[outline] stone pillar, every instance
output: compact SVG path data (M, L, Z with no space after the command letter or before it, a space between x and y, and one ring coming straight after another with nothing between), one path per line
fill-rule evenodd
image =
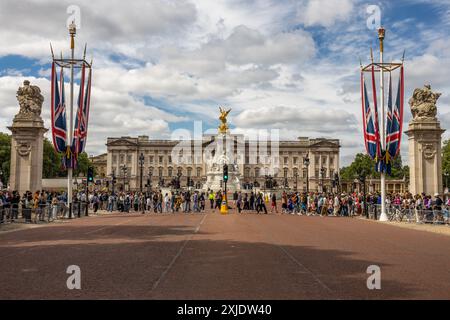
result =
M409 155L410 177L410 193L415 194L423 193L434 196L435 193L443 194L442 173L442 165L441 136L445 131L440 126L440 122L436 119L437 112L436 103L440 94L431 92L431 86L427 85L422 89L416 89L410 102L413 118L409 125L408 129L405 133L409 138Z
M36 86L30 86L29 81L24 81L24 87L19 88L17 95L20 107L20 110L13 120L13 125L7 128L12 131L11 150L10 181L10 188L12 191L17 190L21 195L27 191L35 192L42 189L43 150L43 145L44 133L48 131L44 126L43 120L40 115L42 105L44 98L40 93L40 89Z

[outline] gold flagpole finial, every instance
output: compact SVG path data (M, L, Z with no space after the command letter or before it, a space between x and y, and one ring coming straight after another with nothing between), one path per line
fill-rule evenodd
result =
M380 41L380 52L384 52L384 44L385 34L386 32L384 28L382 26L378 31L378 37Z
M73 22L69 25L69 32L71 39L71 49L74 49L75 45L74 39L76 34L76 28L75 21L71 21Z

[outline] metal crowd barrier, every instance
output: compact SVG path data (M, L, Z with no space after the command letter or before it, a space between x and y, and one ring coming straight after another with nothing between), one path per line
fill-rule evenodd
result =
M391 205L386 207L387 214L389 219L389 221L396 222L421 223L443 225L450 225L450 218L449 216L450 208L444 206L442 210L423 209L411 208L404 208L400 206ZM369 217L374 220L375 216L375 212L378 219L380 217L381 209L381 205L369 205Z
M48 203L41 205L35 208L24 208L26 207L20 204L18 208L8 207L0 207L0 224L13 223L49 223L56 220L69 219L69 209L65 203L61 202L55 205ZM85 216L86 202L72 202L72 218L82 217Z

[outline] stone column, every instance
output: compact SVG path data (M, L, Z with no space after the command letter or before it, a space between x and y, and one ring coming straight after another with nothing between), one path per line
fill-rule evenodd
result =
M29 81L24 81L24 87L19 88L17 95L20 107L20 110L13 120L13 125L7 128L12 131L11 150L10 181L10 188L12 191L17 190L21 195L27 191L35 192L42 189L43 150L43 145L44 133L48 131L44 126L43 120L40 115L42 105L44 98L40 93L40 89L36 86L30 86Z
M436 103L440 94L431 92L431 86L427 85L422 89L416 89L410 102L413 119L410 123L408 129L405 133L409 138L409 154L410 176L410 193L415 194L423 193L434 196L435 193L443 194L442 173L442 165L441 136L445 131L440 126L440 122L436 119L437 112Z

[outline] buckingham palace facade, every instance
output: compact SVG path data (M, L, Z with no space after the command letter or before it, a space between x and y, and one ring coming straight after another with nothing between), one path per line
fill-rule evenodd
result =
M239 161L236 161L240 176L241 188L246 189L272 187L303 191L323 191L332 190L333 180L339 169L340 142L336 139L312 139L301 137L293 141L276 141L276 149L272 148L275 143L267 142L263 144L247 139L242 135L232 135L235 139L233 153ZM173 156L178 157L174 150L179 145L181 141L163 140L152 140L148 136L107 138L106 171L106 178L111 180L114 176L116 190L122 190L131 191L149 188L178 186L185 187L190 186L197 189L201 189L207 180L208 162L204 154L215 141L216 137L212 135L206 135L199 141L183 141L184 149L193 148L189 161L180 161ZM200 155L193 150L202 150ZM275 162L277 170L272 170ZM264 153L260 153L264 144Z

